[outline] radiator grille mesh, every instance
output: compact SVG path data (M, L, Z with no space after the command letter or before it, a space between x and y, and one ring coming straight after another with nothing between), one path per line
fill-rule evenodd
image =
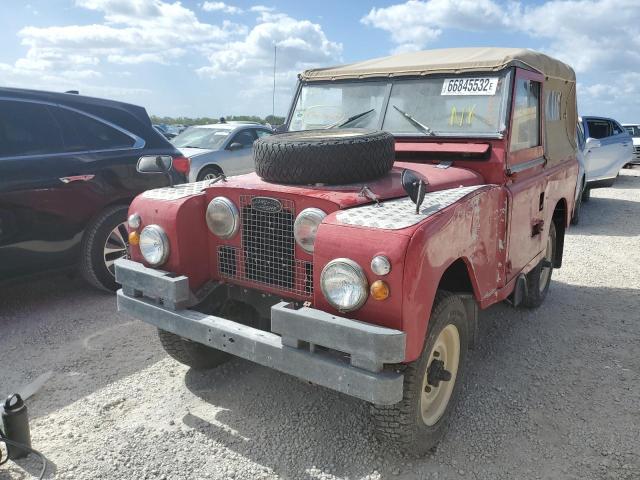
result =
M218 263L219 273L222 277L246 281L260 285L265 285L303 296L311 296L313 292L313 263L295 259L295 242L293 232L293 225L295 218L295 206L292 201L282 200L282 211L274 213L258 210L252 207L251 196L240 196L241 231L241 249L228 245L218 247Z

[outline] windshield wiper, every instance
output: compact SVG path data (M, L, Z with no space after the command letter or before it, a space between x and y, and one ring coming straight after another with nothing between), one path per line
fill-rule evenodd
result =
M409 122L420 130L428 135L435 136L435 132L432 131L431 128L421 123L409 114L401 109L394 104L393 107L409 121Z
M193 146L189 145L185 145L183 146L178 146L178 148L191 148L202 149L206 149L203 147Z
M354 115L343 121L340 121L325 127L326 129L339 128L344 126L374 111L375 111L375 109L371 109Z

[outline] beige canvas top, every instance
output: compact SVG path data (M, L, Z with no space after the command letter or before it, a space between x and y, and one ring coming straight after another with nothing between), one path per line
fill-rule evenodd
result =
M405 53L339 66L307 70L300 75L301 80L312 81L398 76L410 76L443 73L455 73L489 71L497 71L510 66L519 66L537 71L549 78L575 82L575 73L570 66L543 54L528 49L480 47L481 48L461 48L439 49Z

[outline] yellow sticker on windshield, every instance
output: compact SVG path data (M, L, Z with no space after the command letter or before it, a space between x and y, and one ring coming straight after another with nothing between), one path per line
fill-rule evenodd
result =
M476 105L474 104L467 107L460 111L458 117L458 112L455 106L452 106L451 111L449 122L449 126L457 126L462 127L465 123L470 126L472 124L475 117L475 111Z

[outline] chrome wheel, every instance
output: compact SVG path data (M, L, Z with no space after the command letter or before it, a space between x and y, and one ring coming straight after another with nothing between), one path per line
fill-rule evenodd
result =
M449 324L439 334L434 344L427 363L427 368L423 379L420 406L422 419L425 425L432 426L436 424L444 414L454 389L460 358L460 333L455 325Z
M106 240L104 248L104 261L107 269L115 278L115 260L122 258L128 258L128 250L129 246L128 237L128 233L125 222L118 225L111 231Z
M204 181L211 180L213 180L218 177L218 175L214 173L209 173L205 175L204 174L203 179Z
M538 285L540 293L543 293L550 279L551 271L553 267L553 240L551 234L549 234L542 267L540 271L540 280Z

